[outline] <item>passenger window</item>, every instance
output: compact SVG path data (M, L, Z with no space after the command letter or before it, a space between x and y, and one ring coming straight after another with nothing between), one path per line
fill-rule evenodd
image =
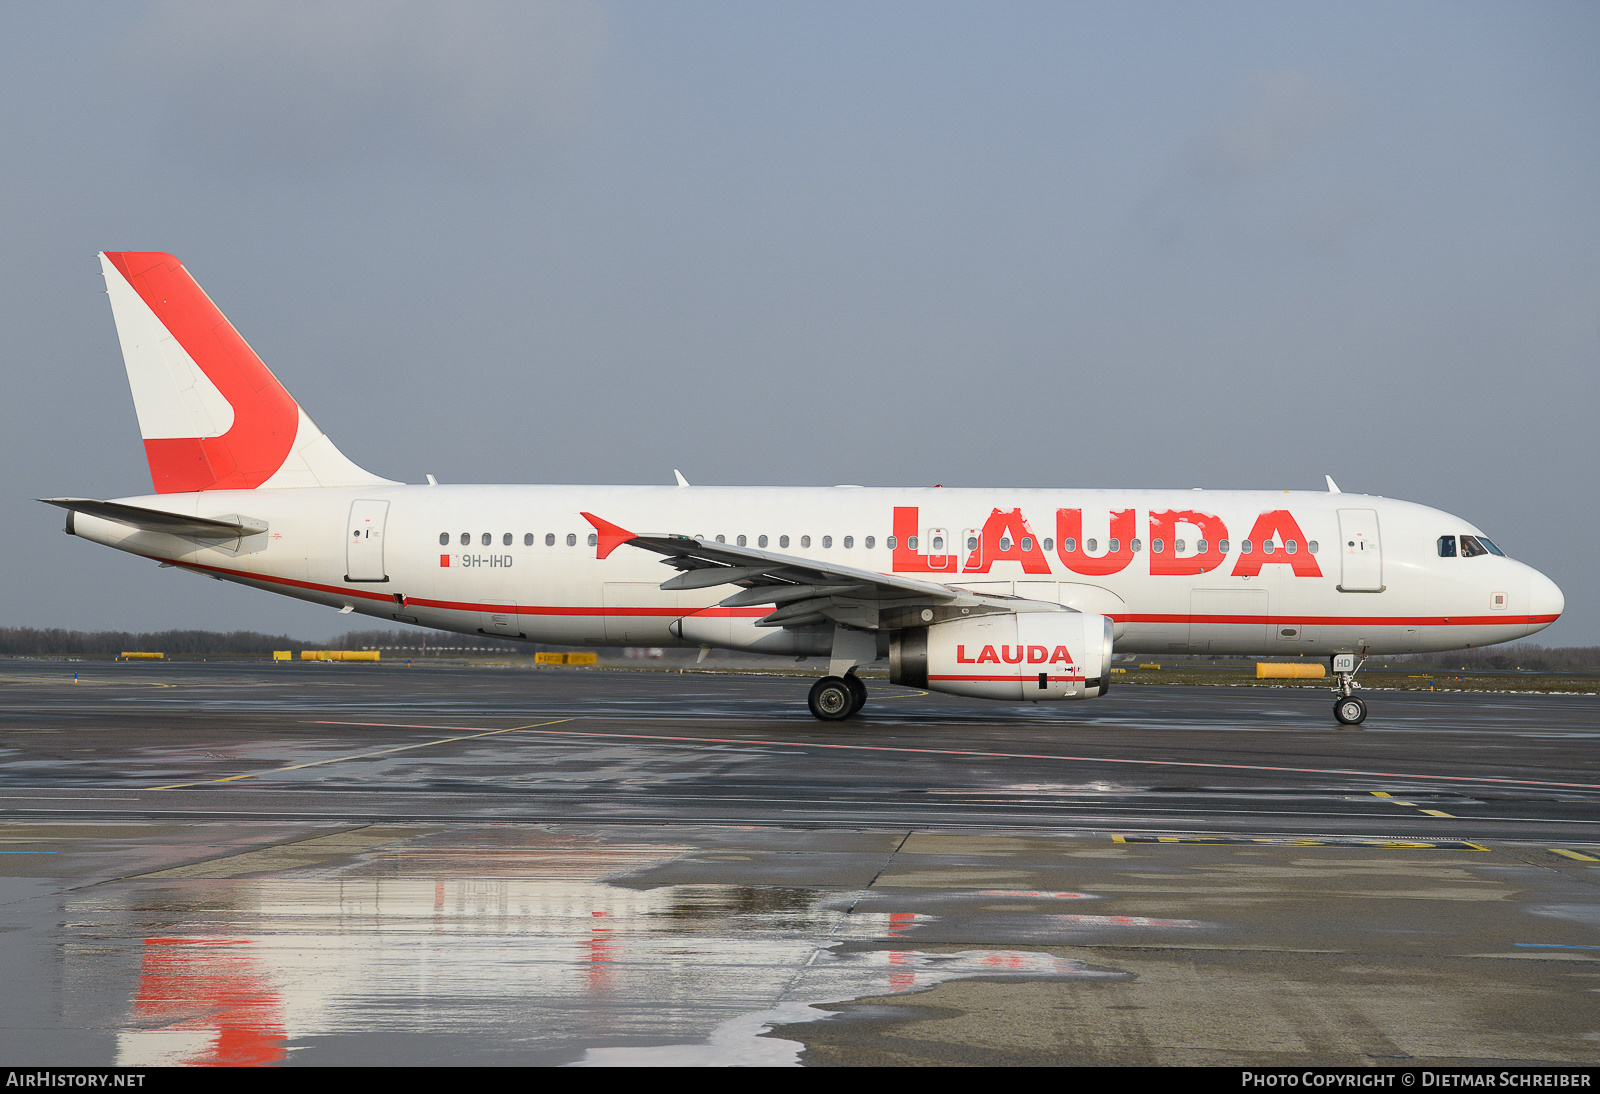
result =
M934 536L932 543L932 551L937 554L942 554L944 551L944 540L942 536Z
M718 543L725 544L726 542L725 536L721 535L717 535L714 540Z
M569 533L566 537L566 545L571 547L576 545L576 535Z
M481 546L489 546L492 542L492 533L481 533Z
M1293 554L1297 553L1298 547L1297 541L1293 540L1288 540L1285 544L1285 549L1289 554Z
M740 534L736 539L736 545L740 547L745 547L747 544L746 536Z
M1253 553L1252 540L1247 539L1240 542L1240 553L1245 554Z
M505 533L502 539L502 543L504 546L508 546L512 545L513 537L511 533Z
M779 545L781 549L787 549L790 545L790 536L784 535L779 537Z
M1157 538L1151 541L1151 547L1152 553L1157 554L1163 553L1165 544L1163 539Z
M532 546L535 541L535 536L531 533L524 534L524 546Z
M1476 537L1469 535L1461 535L1460 540L1461 553L1462 557L1472 557L1487 554L1488 550L1480 544Z
M448 545L450 541L450 534L446 532L440 534L439 539L440 545Z
M1115 554L1120 551L1120 540L1114 537L1108 540L1108 553Z
M976 551L978 547L978 539L975 537L968 537L966 547L969 552Z
M864 547L869 550L875 548L875 537L871 536L867 536L864 540Z
M1204 554L1207 550L1207 542L1204 538L1196 541L1195 546L1195 550L1197 554Z
M801 548L811 548L811 537L807 535L801 537Z
M1313 540L1308 542L1308 552L1314 555L1318 553L1319 547L1318 541Z
M1182 554L1185 549L1185 541L1181 540L1176 540L1174 544L1174 552L1177 554Z
M545 539L545 546L554 546L555 542L555 534L551 533L547 533Z
M597 533L590 533L587 538L587 545L593 547L598 545L598 538Z
M1130 541L1130 548L1134 553L1138 553L1142 551L1143 545L1142 539L1135 538Z
M1091 553L1097 550L1097 539L1091 538L1085 542L1085 550Z
M1230 541L1226 539L1218 540L1217 546L1220 553L1224 555L1228 554L1230 550Z
M1023 552L1031 552L1033 548L1033 543L1031 537L1023 537L1020 543Z
M846 549L852 549L854 544L853 536L844 536L842 545Z
M821 547L826 548L832 548L832 536L825 535L822 539Z
M767 535L761 535L758 539L757 543L759 548L766 548L769 541Z
M919 540L917 536L911 536L907 538L907 548L912 551L918 550L918 546ZM889 548L894 549L896 545L896 538L892 536L887 540Z
M1047 536L1043 541L1042 546L1043 551L1048 552L1053 550L1053 540Z
M1006 552L1010 551L1012 541L1007 536L1002 536L999 545L1001 551Z
M1265 554L1270 554L1274 552L1276 546L1274 541L1270 539L1262 542L1262 552Z
M466 532L460 533L460 544L463 546L469 546L471 542L471 534Z
M1077 549L1077 541L1070 537L1062 541L1062 549L1069 554L1076 553Z

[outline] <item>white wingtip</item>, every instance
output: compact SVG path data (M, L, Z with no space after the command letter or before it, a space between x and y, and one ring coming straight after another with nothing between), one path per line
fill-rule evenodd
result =
M691 485L679 470L675 468L674 473L677 485L681 487L686 487Z
M1328 492L1336 494L1342 492L1330 475L1325 475L1325 479L1328 487Z

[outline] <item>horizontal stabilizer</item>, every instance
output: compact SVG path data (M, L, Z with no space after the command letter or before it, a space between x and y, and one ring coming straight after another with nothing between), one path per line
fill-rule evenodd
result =
M265 532L268 526L264 521L246 520L235 521L191 516L119 503L78 498L51 498L35 500L73 511L114 521L143 530L193 538L216 539L234 539Z

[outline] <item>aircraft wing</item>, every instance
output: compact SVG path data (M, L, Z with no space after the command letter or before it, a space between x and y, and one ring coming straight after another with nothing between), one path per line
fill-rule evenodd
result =
M637 535L586 512L582 515L598 530L598 556L605 559L617 546L631 546L663 555L663 562L682 572L661 584L668 591L710 588L729 584L741 587L719 603L723 608L775 604L775 609L755 624L766 627L800 627L827 621L872 630L925 624L958 616L1020 611L1063 610L1060 605L982 594L927 581L681 535Z

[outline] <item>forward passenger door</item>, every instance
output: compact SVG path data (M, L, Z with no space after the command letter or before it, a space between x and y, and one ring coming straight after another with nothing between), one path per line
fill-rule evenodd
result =
M1340 592L1380 592L1384 589L1378 518L1376 511L1369 509L1339 509L1338 514L1340 529L1341 579L1338 587Z

